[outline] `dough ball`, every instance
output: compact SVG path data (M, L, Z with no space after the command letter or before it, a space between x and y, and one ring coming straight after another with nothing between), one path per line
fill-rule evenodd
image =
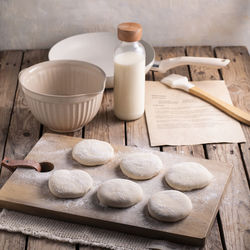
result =
M60 198L76 198L81 197L86 193L88 192L91 187L93 183L91 176L86 172L82 170L66 170L62 169L64 170L58 170L54 171L50 177L48 182L49 188L52 194L57 197Z
M213 175L204 167L201 164L193 162L184 162L182 163L174 164L173 166L169 168L165 176L165 179L169 186L170 186L175 189L182 191L188 191L202 188L208 185L211 181L213 177Z
M192 203L188 196L178 191L172 190L166 190L168 191L163 191L153 194L149 200L148 205L148 210L150 215L154 218L161 221L170 222L175 222L184 218L189 215L192 209Z
M75 145L72 151L72 156L75 160L81 164L89 166L93 166L100 165L104 164L111 160L114 156L114 151L112 146L108 143L103 141L92 139L85 139Z
M112 179L105 182L98 188L97 192L97 196L100 202L104 205L106 205L112 207L124 208L129 207L136 204L137 203L142 200L143 196L143 191L141 187L136 183L132 181L124 179Z
M120 164L120 167L123 173L130 178L137 180L144 180L149 179L155 176L159 173L162 168L162 162L160 158L156 155L152 153L133 153L128 155L123 158Z

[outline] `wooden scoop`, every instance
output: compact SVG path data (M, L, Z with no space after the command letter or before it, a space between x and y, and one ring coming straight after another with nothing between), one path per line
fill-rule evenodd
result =
M250 114L246 112L245 112L240 109L221 100L213 96L197 87L193 84L189 82L188 81L187 77L182 76L180 75L172 74L162 79L161 82L172 88L182 89L183 90L208 102L222 111L239 121L249 126L250 124Z
M1 166L5 167L11 171L12 172L13 172L18 168L25 168L34 169L39 172L47 172L53 169L54 167L54 165L53 164L49 162L45 162L39 163L35 161L27 160L13 160L6 157L2 160L1 165Z

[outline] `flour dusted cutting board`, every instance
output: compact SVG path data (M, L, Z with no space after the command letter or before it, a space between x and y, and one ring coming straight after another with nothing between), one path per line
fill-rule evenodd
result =
M26 159L35 160L39 162L43 162L47 161L54 164L54 169L82 169L88 172L94 178L94 186L84 197L77 199L59 199L54 197L50 192L48 188L48 179L52 172L48 172L40 173L30 169L17 169L12 175L0 191L0 206L6 208L36 215L49 217L73 222L86 224L139 235L153 238L166 239L179 242L196 245L204 245L206 237L212 225L218 210L219 204L232 171L232 167L222 163L202 159L192 158L164 152L152 151L161 158L164 164L164 170L157 176L151 180L143 181L137 181L141 186L144 191L144 199L139 203L132 207L124 209L110 208L100 205L96 196L96 190L100 184L106 180L114 178L126 178L119 169L119 161L124 154L136 151L148 151L148 150L131 147L119 146L114 146L116 154L115 159L105 165L94 167L88 167L82 166L73 160L71 155L72 147L82 139L54 134L45 134L38 142L27 156ZM170 189L164 181L164 175L169 165L185 161L194 161L202 164L214 175L214 179L210 185L203 189L185 193L192 199L193 209L190 215L183 220L175 223L160 222L150 217L147 211L147 202L150 196L154 193L163 190Z

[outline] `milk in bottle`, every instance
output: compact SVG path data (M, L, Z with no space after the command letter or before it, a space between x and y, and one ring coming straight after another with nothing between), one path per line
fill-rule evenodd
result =
M143 115L144 111L145 93L145 51L143 45L138 42L141 39L142 29L140 25L136 23L123 23L118 26L118 37L122 42L115 52L114 61L114 112L117 117L122 120L134 120L139 118Z

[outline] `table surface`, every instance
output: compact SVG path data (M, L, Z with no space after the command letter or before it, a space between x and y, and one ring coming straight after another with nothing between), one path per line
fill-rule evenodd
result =
M250 127L241 125L246 137L246 143L236 144L212 144L189 146L171 146L155 147L156 150L171 152L230 163L234 166L232 177L220 206L216 219L203 249L230 249L234 250L243 249L249 249L250 243L250 224L249 220L250 202L249 182L250 164ZM39 50L19 51L0 51L0 154L2 158L6 156L17 159L23 159L39 139L44 132L50 132L48 128L39 123L32 115L28 108L18 83L18 73L24 68L43 61L48 60L48 50ZM181 66L169 71L165 74L150 72L146 75L147 80L158 80L171 73L185 75L191 80L217 80L224 79L229 90L234 105L250 113L250 57L246 48L237 46L225 47L217 47L213 50L211 46L191 47L156 47L156 60L179 56L202 56L226 58L231 60L230 65L221 70L214 69L202 66ZM141 147L150 147L145 118L130 122L124 122L115 118L113 114L113 99L112 90L105 90L102 105L96 117L80 131L66 134L68 135L86 138L94 138L111 142L115 144L130 145ZM37 249L58 249L62 250L77 249L81 250L100 249L96 248L70 244L27 236L19 233L10 233L0 230L0 243L1 249ZM1 185L7 180L11 173L2 167L0 177ZM169 249L199 249L194 247L168 243Z

